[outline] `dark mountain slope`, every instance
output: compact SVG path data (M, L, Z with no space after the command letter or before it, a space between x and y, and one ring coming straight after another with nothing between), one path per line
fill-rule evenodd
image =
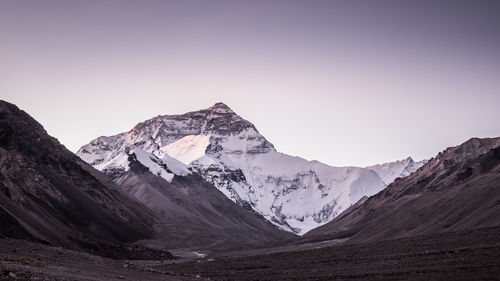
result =
M215 187L196 174L191 174L184 176L177 176L170 182L149 172L147 168L141 166L140 162L135 161L129 164L133 168L119 177L115 181L127 194L141 202L155 212L163 223L162 227L158 226L158 234L153 240L143 241L146 245L154 247L179 248L190 248L219 250L244 248L276 244L295 237L293 234L280 230L260 216L234 203Z
M130 170L117 178L115 183L62 146L55 138L50 137L39 123L15 106L6 102L0 102L0 222L2 227L1 236L16 238L32 238L71 248L77 248L83 244L86 248L96 248L86 243L109 242L119 244L141 240L148 245L164 249L189 247L219 249L259 246L278 243L296 236L280 230L258 215L234 203L215 187L197 175L176 176L171 183L154 175L138 161L131 157Z
M12 104L0 100L0 213L2 213L1 228L15 231L2 231L3 236L26 239L27 233L37 239L56 245L77 249L82 242L104 241L114 243L128 242L153 236L154 215L141 205L121 194L110 180L69 151L54 138L50 137L38 122Z
M474 138L459 146L446 149L415 172L407 177L397 180L379 193L371 197L363 203L347 210L333 221L306 234L304 239L309 240L344 238L349 238L348 243L390 239L432 233L500 226L500 138L486 139Z

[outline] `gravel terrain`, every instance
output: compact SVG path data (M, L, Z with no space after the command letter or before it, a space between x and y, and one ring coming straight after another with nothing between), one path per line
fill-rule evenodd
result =
M429 235L363 244L357 244L338 246L302 251L268 254L256 256L216 258L209 260L159 266L158 269L195 274L214 280L500 280L500 228L476 230Z
M170 280L204 280L200 278L190 277L185 273L177 273L162 271L145 266L138 266L142 263L136 261L116 260L112 259L80 252L72 251L57 247L53 247L21 240L7 239L0 239L0 280L42 280L73 281L94 280Z

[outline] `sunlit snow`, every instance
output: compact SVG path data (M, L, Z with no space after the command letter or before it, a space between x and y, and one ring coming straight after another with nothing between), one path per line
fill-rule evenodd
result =
M207 147L210 143L210 136L206 135L190 135L182 138L175 142L161 148L160 150L166 153L173 158L174 158L187 165L196 160L204 156Z

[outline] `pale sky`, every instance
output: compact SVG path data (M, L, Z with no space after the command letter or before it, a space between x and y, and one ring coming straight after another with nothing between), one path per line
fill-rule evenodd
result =
M473 136L484 137L500 136L500 1L346 1L209 1L126 1L44 1L0 0L0 98L16 104L35 118L55 137L73 152L96 137L127 131L139 122L157 115L174 114L206 108L217 102L224 102L243 117L254 123L260 132L282 152L337 166L350 165L363 166L397 160L410 156L417 160L431 157L449 146L457 145Z

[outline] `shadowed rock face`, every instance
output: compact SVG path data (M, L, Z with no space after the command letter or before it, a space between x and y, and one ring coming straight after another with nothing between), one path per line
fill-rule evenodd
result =
M151 173L137 161L132 161L130 170L118 177L115 181L123 191L142 203L153 211L161 223L155 227L158 232L154 239L144 240L140 242L149 247L170 249L187 248L218 250L236 249L279 244L296 236L279 229L254 212L236 204L229 199L214 186L206 181L200 175L192 174L184 176L177 176L170 182Z
M49 136L40 124L23 111L19 110L15 105L0 100L0 208L2 229L15 228L16 231L1 234L14 238L24 238L28 235L55 245L77 248L84 243L95 241L117 243L129 242L153 236L154 217L147 209L120 193L115 185L110 180L69 151L54 138Z
M8 237L26 240L35 241L35 240L20 224L16 219L8 213L2 208L0 208L0 237Z
M363 203L349 209L331 222L308 233L304 238L313 240L322 239L349 238L348 242L361 242L390 239L415 235L500 226L500 138L482 139L474 138L461 145L447 149L436 156L414 173L405 178L397 180L382 191L368 199Z

